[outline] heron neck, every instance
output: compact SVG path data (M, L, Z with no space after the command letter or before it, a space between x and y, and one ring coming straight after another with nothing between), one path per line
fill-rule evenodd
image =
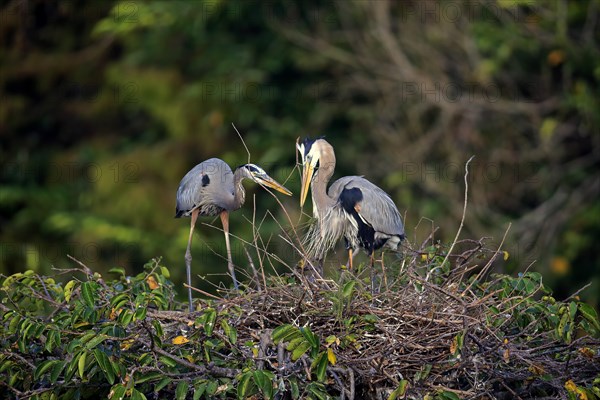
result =
M320 165L321 165L317 173L311 183L311 189L313 204L313 214L318 218L318 210L323 210L333 206L335 203L335 199L331 198L327 193L327 185L333 175L335 167L335 156L330 157L329 154L321 156Z
M234 185L234 195L231 201L231 206L230 210L236 210L240 208L244 204L245 200L245 190L242 184L243 179L246 178L241 168L237 168L234 173L233 183Z

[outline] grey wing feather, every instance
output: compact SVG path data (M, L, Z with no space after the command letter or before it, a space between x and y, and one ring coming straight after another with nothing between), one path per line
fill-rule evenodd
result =
M216 158L212 158L197 165L188 172L182 179L178 188L176 198L177 202L176 213L176 217L187 216L195 209L204 205L208 205L212 200L211 192L217 189L224 188L231 191L233 190L233 174L230 167L223 161Z
M359 216L372 227L375 231L389 235L393 235L404 236L404 228L400 214L395 204L386 192L363 177L357 176L348 176L339 179L332 184L329 190L329 197L338 198L344 189L358 188L362 192L363 198L360 204Z

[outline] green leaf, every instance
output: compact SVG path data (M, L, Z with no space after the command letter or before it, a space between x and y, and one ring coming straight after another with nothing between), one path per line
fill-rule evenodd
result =
M387 400L394 400L405 395L408 384L408 381L403 379L399 382L399 386L388 396Z
M70 381L75 373L77 369L78 363L78 355L81 353L77 353L69 363L66 369L65 376L64 374L65 381Z
M330 397L327 393L322 383L318 382L312 382L306 386L306 391L314 396L319 400L326 400L330 399Z
M564 313L562 316L560 321L557 327L557 331L558 337L564 339L567 343L568 331L572 329L571 328L569 313Z
M577 305L576 303L572 301L569 305L569 315L571 320L574 320L575 317L577 312Z
M123 326L126 326L130 324L132 320L134 315L132 311L127 309L123 309L119 315L118 320Z
M131 389L131 400L147 400L146 396L135 388Z
M205 310L204 315L204 330L207 336L211 336L213 331L217 315L216 311L212 308L209 308Z
M164 334L161 323L157 320L155 318L152 322L152 324L155 330L156 334L159 338L164 336Z
M59 346L60 344L60 331L50 329L47 333L47 338L46 343L44 347L47 352L52 352L54 348Z
M257 370L253 372L254 381L261 391L263 395L263 398L271 399L273 396L273 384L274 376L266 371L261 370Z
M9 334L13 334L17 332L19 323L20 323L22 319L21 315L17 314L10 320L8 331Z
M109 399L113 400L119 400L124 398L127 390L125 386L121 384L113 385L109 393Z
M142 306L141 306L137 308L135 313L134 315L134 319L138 321L144 320L146 318L147 308Z
M596 311L593 307L588 304L581 302L578 305L581 315L592 324L597 331L600 332L600 323L597 312Z
M114 384L115 378L115 374L113 370L112 365L108 357L102 350L96 348L92 351L97 362L104 374L107 380L111 385Z
M226 319L221 320L221 328L222 326L224 332L228 338L231 343L234 344L237 342L237 330L230 325Z
M294 339L290 341L286 347L287 350L290 351L294 351L300 344L305 342L308 343L306 340L303 336L295 338Z
M168 377L164 377L156 384L154 388L154 392L158 392L161 390L173 381L173 379Z
M194 388L193 400L199 400L200 398L204 393L206 391L207 383L208 382L204 381L200 383L195 385Z
M160 356L159 359L162 363L170 367L175 367L177 366L177 362L170 358L165 356Z
M311 345L308 341L302 341L293 351L291 356L291 360L294 361L298 360L301 356L305 354L312 346Z
M39 379L42 375L56 364L61 362L61 360L46 360L39 364L36 368L33 376L34 380L39 380Z
M437 398L438 398L441 400L460 400L459 396L455 393L448 391L442 391L437 394Z
M372 314L367 314L363 316L363 320L368 323L373 324L378 322L379 320L379 319L376 315Z
M426 379L426 378L429 374L432 368L432 364L427 364L421 367L421 368L415 375L414 381L417 382Z
M111 365L116 377L120 377L121 378L125 376L127 372L125 366L117 361L110 360Z
M256 386L253 380L253 373L250 371L243 373L239 379L239 382L237 388L237 398L241 400L245 399L255 394L256 394L257 390Z
M177 386L175 394L177 400L184 400L186 397L189 387L189 382L187 381L180 381Z
M85 372L85 368L87 353L82 351L78 361L78 369L79 375L83 380Z
M312 332L308 326L307 327L303 327L299 329L302 334L310 344L311 346L311 353L312 357L315 357L318 353L320 347L319 338L313 333Z
M344 298L349 298L352 296L354 289L355 286L357 281L351 280L344 285L342 289L342 294Z
M274 329L272 335L272 340L276 345L280 342L284 342L288 341L297 336L301 335L297 327L290 324L285 324Z
M326 378L326 372L328 364L327 352L321 352L314 360L311 365L311 371L315 373L319 382L324 382Z
M95 304L94 295L94 291L92 287L92 283L90 282L83 282L81 286L81 291L82 297L88 307L93 308L94 308Z
M77 282L76 280L71 280L65 285L64 292L65 301L68 303L69 303L73 292L73 289L75 285Z
M67 363L61 360L57 363L54 366L51 372L50 377L50 381L53 385L58 379L58 378L63 370L67 364Z
M169 279L170 277L170 272L166 267L162 266L160 267L161 273L165 278Z
M122 308L125 304L129 302L129 294L127 293L122 293L113 297L110 302L112 308L116 310Z
M156 371L151 371L153 372L147 372L142 374L138 377L136 377L135 382L136 385L146 382L154 380L159 380L158 378L162 377L164 375L160 372Z
M300 395L299 386L297 380L298 379L291 377L288 381L290 385L290 388L292 399L299 399Z
M149 364L153 363L154 359L153 355L150 353L143 353L142 355L138 357L138 364L141 366L149 365ZM138 382L137 378L136 380L136 384ZM151 374L152 374L152 372L148 373Z
M80 338L78 343L81 345L85 345L87 343L95 337L97 337L97 333L94 331L89 331Z
M126 272L124 268L120 267L115 267L108 270L109 273L113 273L121 276L124 277L126 276Z
M108 336L101 334L100 334L96 336L84 345L89 350L93 349L94 348L108 338Z

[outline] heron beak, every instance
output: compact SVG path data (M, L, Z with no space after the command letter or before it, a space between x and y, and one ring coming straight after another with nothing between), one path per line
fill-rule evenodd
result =
M259 176L255 176L258 182L259 183L267 187L271 188L289 196L291 196L292 192L279 183L269 176L267 175L263 175Z
M300 203L301 207L304 205L313 176L314 171L314 167L309 161L305 160L302 174L301 189Z

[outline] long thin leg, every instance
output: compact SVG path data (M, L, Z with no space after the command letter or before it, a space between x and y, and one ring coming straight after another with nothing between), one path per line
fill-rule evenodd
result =
M348 250L348 266L349 270L352 270L353 264L353 250L354 249L350 248Z
M384 284L386 291L389 290L387 276L386 270L384 262L384 251L382 251L381 256L382 275L383 275Z
M371 280L371 293L374 294L375 294L375 276L374 257L374 250L370 255L370 260Z
M220 215L221 220L223 227L225 237L227 253L228 261L228 268L233 281L234 288L237 290L239 289L238 283L235 274L230 245L229 236L229 227L228 212L223 210Z
M198 215L200 210L196 209L192 211L191 218L190 232L189 235L187 249L185 255L186 269L188 289L189 311L192 312L193 310L192 298L191 279L191 265L192 259L191 250L191 246L193 235L193 233Z

